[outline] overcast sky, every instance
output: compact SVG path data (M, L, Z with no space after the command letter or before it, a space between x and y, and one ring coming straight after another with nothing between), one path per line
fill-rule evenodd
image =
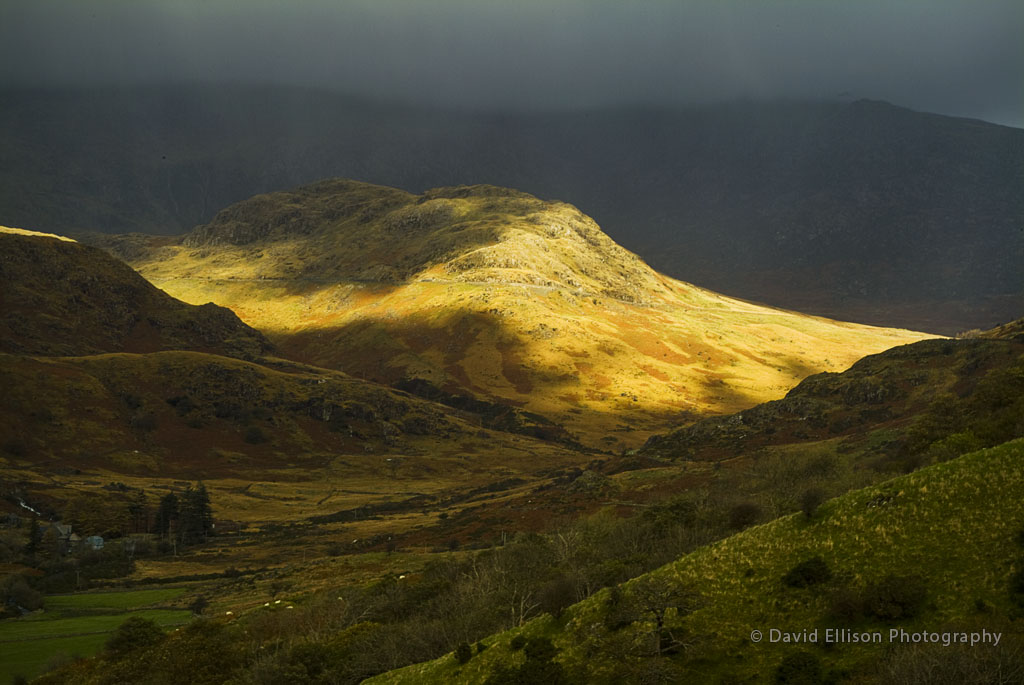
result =
M1024 0L806 0L802 1L678 0L357 0L271 2L264 0L0 0L0 84L121 84L211 81L314 85L385 99L444 105L529 108L576 107L622 103L701 103L744 98L882 99L917 109L973 117L1024 128Z

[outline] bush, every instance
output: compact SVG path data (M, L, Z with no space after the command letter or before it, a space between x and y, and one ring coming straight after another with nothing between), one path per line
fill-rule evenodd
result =
M799 563L783 576L782 580L785 585L798 588L803 588L829 581L832 577L832 573L825 561L818 556Z
M744 502L733 507L729 513L729 528L736 530L740 530L748 527L756 523L761 518L762 514L761 508L757 504L750 502Z
M864 607L863 606L863 599L858 591L851 588L843 588L835 592L831 599L829 611L830 617L846 624L854 623L863 618Z
M148 432L155 430L157 426L157 420L154 414L150 413L134 416L131 422L132 427L135 429Z
M455 658L459 664L465 664L472 658L473 654L472 649L468 643L462 641L456 648L454 654Z
M816 655L806 652L797 652L786 656L776 669L774 676L774 683L781 685L785 684L802 685L817 685L825 681L820 660Z
M512 638L510 642L510 649L513 651L517 651L522 649L525 647L527 640L522 634L518 634Z
M267 438L261 428L256 426L252 426L247 428L244 434L244 439L246 443L253 444L261 444L266 442Z
M116 629L106 643L106 650L116 656L121 656L129 652L149 647L159 643L164 637L164 633L158 625L151 620L133 616L129 618Z
M1024 567L1014 573L1010 578L1009 588L1011 600L1017 605L1024 608Z
M864 609L869 615L885 621L896 621L916 617L922 610L927 598L927 590L922 579L915 576L900 576L890 575L881 581L868 587L864 594Z
M564 609L577 601L575 585L570 577L562 575L541 586L538 599L540 611L550 614L558 619Z
M0 610L6 605L13 605L30 611L34 611L42 607L44 599L42 594L31 587L21 575L8 576L0 587Z
M825 500L825 496L823 491L817 488L811 488L804 492L800 501L800 508L808 520L815 516L819 507Z

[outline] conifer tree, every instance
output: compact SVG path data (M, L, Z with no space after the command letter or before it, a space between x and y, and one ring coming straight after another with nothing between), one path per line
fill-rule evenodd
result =
M158 509L156 519L156 531L159 536L168 536L171 531L173 523L178 521L180 513L179 508L179 501L176 495L172 492L161 498Z

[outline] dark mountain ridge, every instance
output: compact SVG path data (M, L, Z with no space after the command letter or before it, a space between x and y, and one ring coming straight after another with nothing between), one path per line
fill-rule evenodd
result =
M496 113L385 106L326 92L293 89L183 87L166 89L6 92L0 110L0 156L6 161L0 211L6 223L65 233L77 231L180 233L209 220L219 208L251 195L331 176L344 176L419 192L435 186L480 183L517 187L543 198L558 198L585 208L614 239L667 274L732 295L838 318L949 333L969 328L986 328L1021 315L1024 250L1024 131L973 120L920 113L873 100L844 103L743 103L676 109L628 108L553 113Z

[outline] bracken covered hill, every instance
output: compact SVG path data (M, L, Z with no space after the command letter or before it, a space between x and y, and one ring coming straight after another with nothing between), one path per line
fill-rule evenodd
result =
M929 336L924 334L829 321L727 298L661 275L607 237L594 222L575 207L492 186L443 187L419 195L354 181L330 180L291 191L260 195L222 210L212 222L177 240L136 236L94 239L124 258L153 283L187 302L213 301L231 308L294 359L387 383L406 383L416 378L449 395L467 394L548 416L590 444L616 448L637 444L653 432L703 414L735 411L780 396L811 372L843 369L861 356Z
M151 285L124 263L95 248L69 240L25 230L0 228L0 352L39 355L81 355L105 352L147 352L171 349L189 349L247 358L271 349L263 335L241 322L230 310L209 303L199 306L183 304Z

